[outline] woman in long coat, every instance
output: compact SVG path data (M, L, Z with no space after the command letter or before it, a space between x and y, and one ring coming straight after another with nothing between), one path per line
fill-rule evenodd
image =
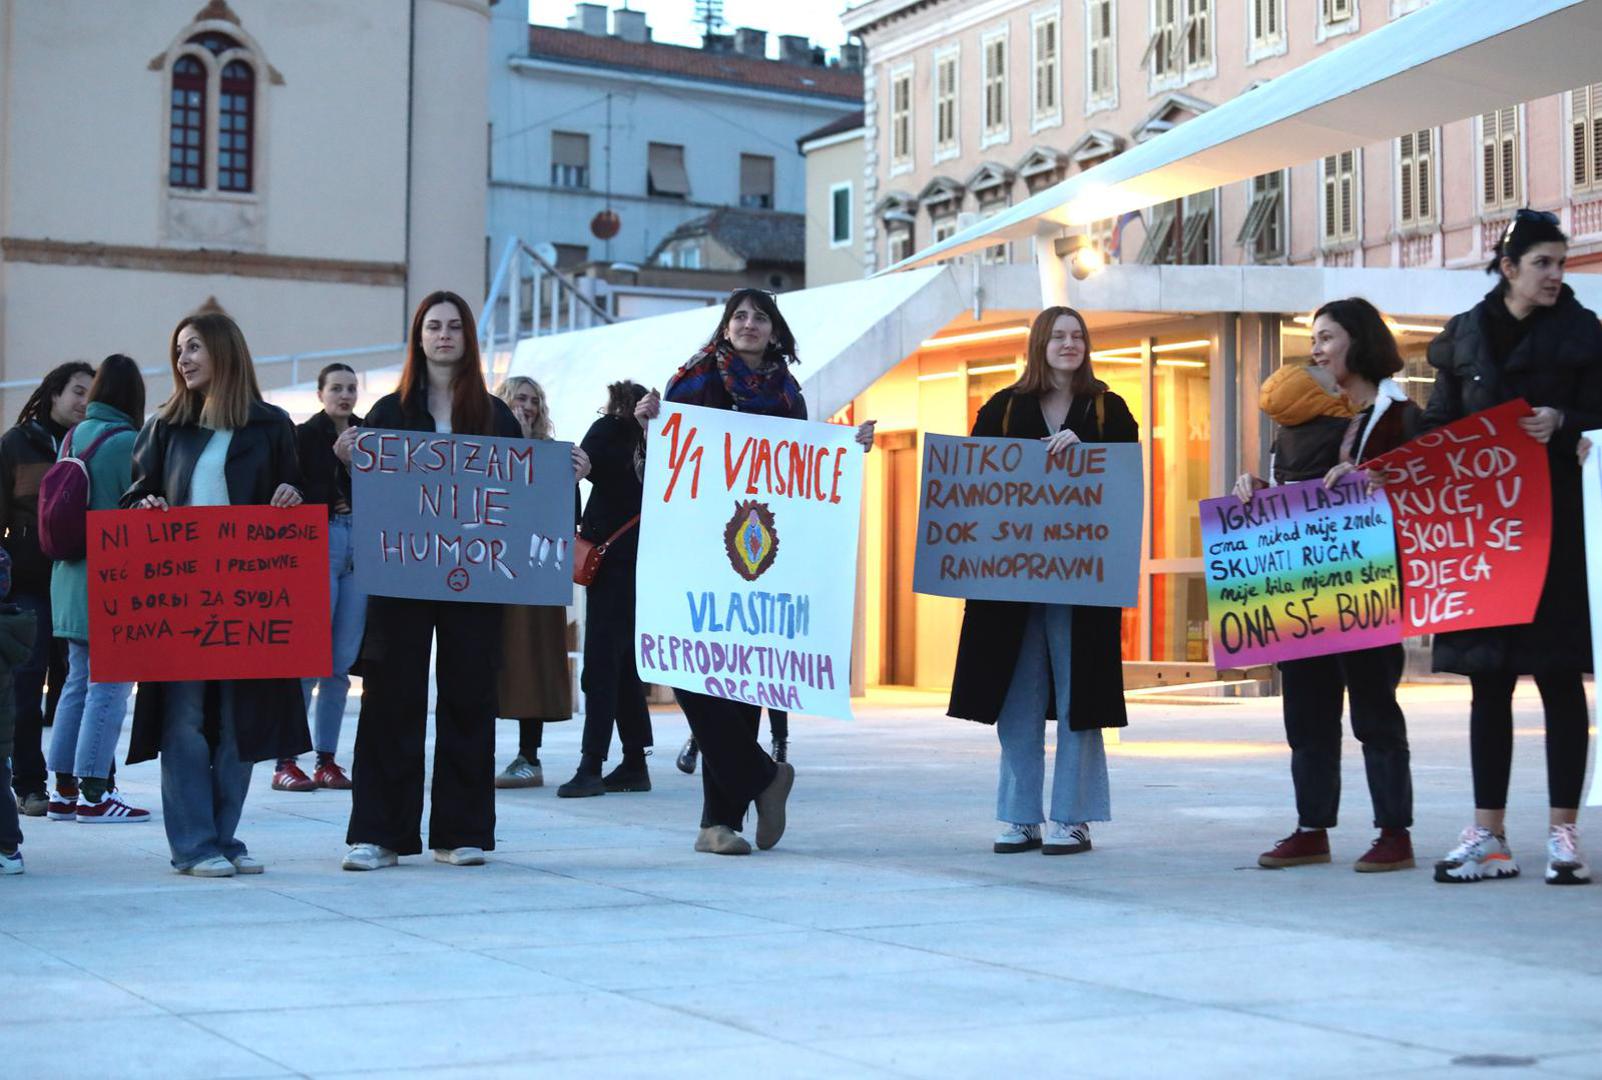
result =
M1589 882L1589 871L1579 850L1576 822L1587 757L1589 716L1581 674L1592 669L1580 481L1576 449L1581 432L1602 425L1602 325L1562 282L1568 240L1553 214L1521 209L1507 226L1488 271L1499 275L1496 287L1470 311L1452 318L1427 352L1436 377L1424 424L1433 428L1520 397L1534 409L1520 427L1546 446L1551 478L1551 545L1547 574L1533 621L1527 625L1465 630L1435 636L1433 668L1469 676L1472 686L1470 737L1476 815L1456 846L1435 866L1437 882L1469 882L1516 876L1519 870L1505 838L1504 822L1513 744L1512 696L1520 675L1533 675L1544 706L1550 811L1546 879L1551 885Z
M1005 827L992 848L1002 854L1043 848L1045 854L1070 854L1090 850L1089 822L1110 820L1110 798L1101 729L1127 726L1122 677L1121 614L1120 608L969 600L965 609L948 712L952 716L996 725L1002 749L997 815ZM1093 376L1089 333L1082 315L1068 307L1051 307L1036 316L1029 335L1025 373L1017 383L996 393L979 411L972 435L1045 440L1053 454L1076 442L1137 442L1138 426L1124 401ZM1058 721L1058 743L1052 799L1050 836L1042 839L1045 723L1048 718Z

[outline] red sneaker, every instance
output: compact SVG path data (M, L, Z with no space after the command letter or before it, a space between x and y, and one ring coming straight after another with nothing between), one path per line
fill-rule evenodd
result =
M77 791L51 791L48 796L46 815L50 820L65 821L74 821L77 817L78 795Z
M1327 863L1331 862L1327 831L1322 829L1308 831L1298 830L1279 841L1273 849L1260 855L1257 863L1263 868L1281 868L1306 864Z
M76 807L76 820L80 823L92 824L99 823L135 823L149 820L150 814L148 810L133 807L122 801L118 795L108 792L99 802L89 803L80 798Z
M1404 829L1382 829L1379 836L1373 843L1369 851L1356 861L1353 868L1358 872L1382 872L1414 868L1416 864L1408 830Z
M317 784L303 772L295 761L281 762L275 770L271 786L274 790L296 792L308 792L316 790Z
M312 781L317 787L338 790L349 790L352 786L352 782L341 767L333 761L328 761L317 766L312 777Z

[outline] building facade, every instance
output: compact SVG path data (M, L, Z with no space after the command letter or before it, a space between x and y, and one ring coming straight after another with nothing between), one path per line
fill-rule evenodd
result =
M865 131L861 110L847 114L797 141L805 160L806 205L806 268L809 285L817 286L862 278L865 268L861 209L864 189Z
M61 361L125 352L147 366L163 367L171 328L179 318L210 300L237 318L257 356L390 344L403 339L412 303L432 288L450 287L473 299L483 296L484 156L482 128L459 120L486 112L485 82L460 73L481 70L490 10L482 0L420 0L412 4L349 4L333 0L157 0L135 5L108 5L89 0L0 0L0 377L8 384L3 409L11 416L38 377ZM268 386L291 381L291 365L264 365L259 374ZM394 362L393 353L356 358L356 365ZM167 382L159 376L151 383L153 403L165 397Z

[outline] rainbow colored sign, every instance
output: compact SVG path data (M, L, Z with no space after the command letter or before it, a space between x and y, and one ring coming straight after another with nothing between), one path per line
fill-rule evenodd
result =
M1384 492L1370 492L1365 477L1353 473L1328 489L1320 479L1263 489L1249 503L1232 496L1200 502L1209 616L1216 667L1242 666L1370 648L1402 641L1403 627L1400 580L1391 505Z

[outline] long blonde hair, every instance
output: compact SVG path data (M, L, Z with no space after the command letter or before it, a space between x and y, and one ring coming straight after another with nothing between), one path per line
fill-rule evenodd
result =
M173 393L157 412L168 424L194 424L214 430L241 429L248 424L251 406L262 399L251 356L242 331L230 317L219 312L205 312L188 315L178 323L170 337L169 358L175 385ZM214 368L207 390L191 390L185 384L178 367L178 339L185 327L193 327L205 346Z
M510 406L516 394L525 386L529 388L533 396L535 409L532 438L547 440L554 438L554 425L550 417L547 397L541 385L530 377L518 375L509 377L502 381L496 389L494 393Z

